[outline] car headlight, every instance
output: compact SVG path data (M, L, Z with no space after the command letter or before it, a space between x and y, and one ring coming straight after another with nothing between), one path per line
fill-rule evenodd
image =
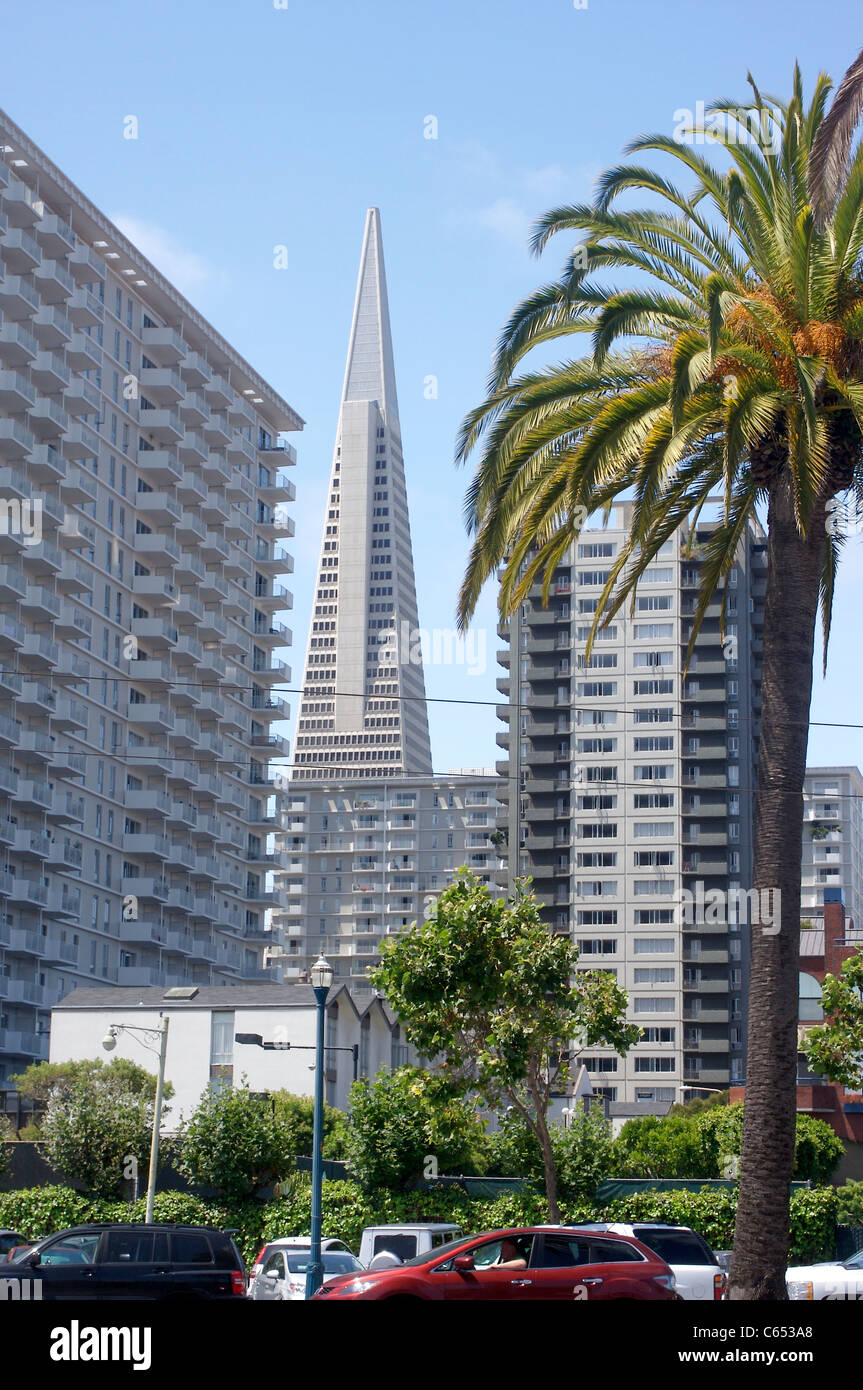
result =
M347 1283L334 1288L323 1285L321 1290L335 1297L341 1295L362 1293L369 1289L374 1287L375 1281L358 1278Z
M787 1287L789 1300L807 1300L812 1301L814 1297L813 1283L810 1281L788 1281Z

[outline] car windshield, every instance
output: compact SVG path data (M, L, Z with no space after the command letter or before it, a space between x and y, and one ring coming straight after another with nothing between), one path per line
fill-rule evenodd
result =
M844 1268L852 1270L863 1270L863 1250L861 1250L844 1263Z
M100 1239L99 1234L66 1237L43 1247L40 1253L40 1263L44 1266L58 1264L86 1264L92 1262Z
M718 1262L706 1242L694 1232L688 1231L663 1230L649 1227L633 1226L634 1236L668 1264L707 1266L716 1266Z
M323 1251L321 1257L324 1274L331 1275L342 1274L362 1270L363 1266L357 1258L349 1253L341 1251ZM302 1274L306 1273L310 1260L310 1251L290 1251L286 1253L288 1269L291 1274Z

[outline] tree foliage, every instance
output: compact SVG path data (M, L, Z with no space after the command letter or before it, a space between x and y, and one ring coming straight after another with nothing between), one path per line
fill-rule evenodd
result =
M196 1183L213 1188L231 1198L253 1195L263 1189L288 1177L294 1169L293 1129L289 1119L278 1113L269 1096L253 1092L244 1084L237 1088L209 1089L192 1115L179 1129L177 1137L179 1171Z
M94 1069L70 1081L66 1079L50 1091L41 1129L46 1154L53 1166L68 1179L81 1182L88 1192L105 1197L120 1195L124 1178L129 1174L128 1160L133 1159L139 1173L147 1174L153 1119L153 1103L142 1089L132 1090L115 1071Z
M863 1091L863 949L844 962L838 976L827 974L823 980L821 1000L826 1022L806 1029L801 1047L814 1071L853 1091Z
M511 1104L536 1136L542 1150L550 1218L557 1219L556 1171L546 1120L550 1098L569 1076L572 1049L607 1043L623 1055L640 1035L640 1028L625 1023L626 995L607 972L576 972L578 953L568 937L551 935L543 921L535 897L520 885L510 900L493 898L487 886L465 869L444 891L429 917L404 933L381 942L381 962L371 974L373 985L383 990L420 1055L439 1060L443 1075L462 1091L476 1093L492 1110Z
M286 1125L289 1138L290 1152L296 1156L311 1157L313 1152L314 1102L311 1097L301 1096L282 1090L271 1094L277 1118ZM346 1158L349 1138L349 1119L342 1111L325 1104L323 1111L323 1139L322 1154L324 1158L338 1160Z
M107 1063L99 1057L59 1063L44 1062L32 1063L19 1075L10 1078L21 1096L44 1108L52 1098L61 1099L72 1092L75 1083L114 1079L130 1094L140 1094L154 1102L157 1080L156 1075L133 1061L116 1056ZM163 1090L163 1100L169 1100L174 1094L173 1084L166 1079Z
M560 1199L564 1202L591 1199L599 1184L607 1178L611 1169L613 1145L610 1124L598 1106L587 1111L577 1110L566 1125L550 1124L549 1136L554 1157ZM507 1113L498 1130L489 1137L488 1174L502 1176L544 1179L544 1168L542 1151L535 1133L515 1110Z
M351 1118L347 1157L353 1174L365 1189L405 1187L423 1176L431 1158L437 1174L473 1174L484 1169L485 1131L473 1105L455 1093L451 1084L419 1068L408 1066L380 1074L372 1083L356 1082L351 1090Z

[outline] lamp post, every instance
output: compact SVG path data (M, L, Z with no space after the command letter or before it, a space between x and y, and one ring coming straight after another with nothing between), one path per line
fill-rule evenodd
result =
M322 1200L322 1177L324 1049L325 1006L333 978L333 968L322 954L312 967L310 973L317 1006L316 1056L314 1108L310 1263L307 1270L306 1298L310 1299L322 1283L323 1272L321 1256Z
M158 1164L161 1121L168 1037L169 1019L167 1015L160 1014L159 1025L153 1029L147 1029L125 1024L110 1024L102 1042L103 1049L110 1052L116 1047L116 1039L119 1032L144 1033L159 1038L158 1056L159 1062L153 1120L146 1203L145 1222L149 1224L153 1222L154 1199ZM142 1042L142 1045L155 1052L156 1048Z

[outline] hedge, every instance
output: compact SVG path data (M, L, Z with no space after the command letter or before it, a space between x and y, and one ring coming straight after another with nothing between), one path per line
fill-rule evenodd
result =
M452 1188L426 1192L381 1192L365 1195L354 1182L323 1181L323 1229L327 1236L340 1238L357 1250L363 1226L408 1221L455 1221L471 1232L522 1224L539 1224L548 1219L544 1197L536 1191L508 1192L493 1200L479 1200ZM211 1202L184 1192L156 1193L154 1220L233 1228L246 1265L250 1265L264 1241L280 1236L310 1234L310 1182L301 1174L290 1181L281 1197L266 1203L257 1201ZM704 1189L700 1191L640 1192L602 1206L583 1202L563 1205L563 1220L663 1221L695 1227L716 1250L731 1248L737 1195L733 1191ZM47 1186L0 1194L0 1227L14 1229L30 1240L88 1221L144 1221L145 1200L129 1203L94 1198L62 1186ZM834 1258L839 1201L835 1188L798 1189L791 1196L791 1262L797 1264Z

